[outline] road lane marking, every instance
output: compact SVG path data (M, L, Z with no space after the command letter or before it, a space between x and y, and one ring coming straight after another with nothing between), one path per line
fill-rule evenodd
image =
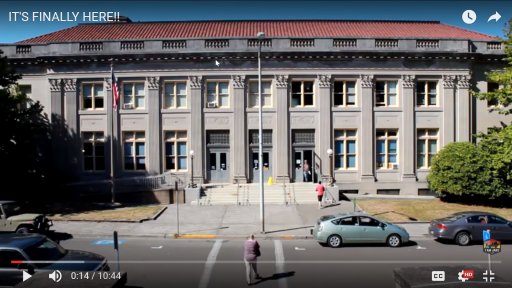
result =
M276 273L281 274L285 273L285 260L283 248L281 240L274 240L275 253L276 261L275 263L276 267ZM283 277L278 279L278 283L280 288L287 288L287 278Z
M198 287L201 288L207 288L208 284L209 283L215 262L223 242L223 240L216 240L216 241L211 250L209 254L201 277L200 282Z
M164 247L161 245L159 246L154 246L150 248L152 249L161 249Z
M307 249L305 248L295 247L294 249L297 251L304 251Z

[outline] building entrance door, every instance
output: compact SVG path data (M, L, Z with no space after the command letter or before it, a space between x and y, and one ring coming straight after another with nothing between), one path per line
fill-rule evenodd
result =
M305 147L301 148L295 147L293 155L294 155L293 159L294 167L295 167L294 172L294 176L295 182L310 182L314 181L313 177L314 173L313 166L314 168L313 158L313 154L314 148ZM304 165L306 162L309 166L309 173L304 173Z
M257 149L252 149L251 152L251 162L252 170L251 168L252 173L251 178L253 183L258 182L259 180L259 150ZM271 153L272 152L263 150L263 177L265 182L269 180L267 179L272 176L272 166L271 162L272 160Z
M207 167L207 171L209 182L214 183L224 183L229 182L229 148L219 148L215 149L211 147L208 151L207 160L208 160Z

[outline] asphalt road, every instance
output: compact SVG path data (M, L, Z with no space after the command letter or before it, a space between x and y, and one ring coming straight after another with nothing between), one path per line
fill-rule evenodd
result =
M462 283L460 287L472 287L471 282L477 280L482 281L483 273L487 267L488 256L482 252L482 244L477 244L467 247L440 243L431 239L422 239L400 248L390 248L378 245L356 245L335 249L320 246L313 240L259 240L262 250L262 257L260 257L258 267L264 278L255 287L277 287L282 288L309 287L395 287L394 268L419 267L418 271L427 271L420 280L426 284L432 284L430 266L455 267L457 271L470 267L482 268L475 270L475 279ZM128 272L128 287L186 287L213 288L246 287L242 254L243 240L187 240L144 238L123 238L124 242L120 247L120 270ZM103 239L89 238L62 240L61 245L67 248L91 251L107 256L112 270L116 270L116 253L111 245L97 245L97 241ZM492 270L498 278L512 282L512 244L504 244L501 253L492 256ZM445 278L457 281L457 276L452 273ZM484 287L494 287L490 284Z

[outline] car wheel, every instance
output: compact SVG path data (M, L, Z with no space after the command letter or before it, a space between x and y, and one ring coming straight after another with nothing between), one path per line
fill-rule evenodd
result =
M460 245L461 246L466 246L470 243L471 237L470 239L470 234L467 232L460 232L455 236L455 240L456 244Z
M341 247L342 243L342 238L338 235L332 235L328 238L327 242L329 246L333 248L337 248Z
M393 247L399 247L401 245L402 241L400 236L396 234L391 234L393 235L388 236L387 241L388 246Z
M19 227L16 231L16 233L23 234L29 233L29 229L26 227Z

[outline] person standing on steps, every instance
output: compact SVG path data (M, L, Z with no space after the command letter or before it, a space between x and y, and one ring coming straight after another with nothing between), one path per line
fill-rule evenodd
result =
M257 267L257 257L260 257L261 255L259 243L254 239L254 235L250 235L244 244L244 260L246 268L246 280L248 285L252 285L253 271L256 276L255 279L261 279L262 277L258 274Z
M325 191L325 187L320 180L318 183L315 190L317 194L318 204L318 208L321 209L322 207L322 201Z
M307 160L304 160L303 167L303 182L309 182L309 176L311 175L310 166Z

